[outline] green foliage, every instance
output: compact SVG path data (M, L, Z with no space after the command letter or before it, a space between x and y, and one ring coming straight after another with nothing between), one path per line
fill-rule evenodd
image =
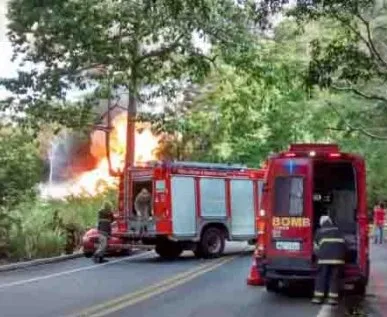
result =
M224 58L207 78L202 87L197 90L192 102L186 108L184 99L180 106L166 114L161 123L161 131L177 131L180 135L171 142L184 153L183 158L196 160L240 162L255 166L259 165L269 153L284 149L290 142L315 141L329 141L328 131L337 127L339 123L336 115L325 104L327 97L324 93L317 91L306 91L304 84L304 73L308 66L307 44L297 30L294 23L287 23L278 28L274 40L264 40L256 46L237 54L223 54Z
M89 99L77 104L68 104L64 102L68 90L74 87L83 90L97 87L95 93L99 97L107 78L109 78L109 85L128 89L134 98L131 104L131 111L135 111L135 102L160 95L172 96L179 80L201 80L210 70L213 60L210 54L206 54L196 47L194 41L195 32L202 38L206 37L210 42L218 44L227 44L227 50L246 41L248 12L230 0L214 1L210 0L190 1L151 0L131 1L89 0L85 1L55 0L35 2L28 0L10 0L9 5L9 38L13 44L15 57L20 58L23 63L33 63L34 67L29 71L20 71L17 79L5 79L0 82L19 97L4 103L2 109L13 109L26 112L29 118L64 122L69 120L69 125L74 125L73 114L81 126L87 122L88 114L93 104L93 100ZM150 93L142 94L145 87L157 87ZM36 68L39 63L45 67ZM78 108L83 116L76 113Z
M13 215L14 221L7 226L8 230L5 236L7 243L3 256L15 260L24 260L61 255L64 252L71 253L80 247L80 239L82 235L88 228L95 227L97 218L97 212L105 200L108 199L115 203L115 191L111 191L95 197L71 197L65 200L57 200L45 201L37 200L32 202L26 201L19 204L7 212Z
M21 197L33 198L35 194L35 186L40 180L42 168L42 162L39 157L36 144L34 144L33 138L27 134L15 129L4 129L0 129L0 152L2 153L0 157L0 205L7 206L17 203Z

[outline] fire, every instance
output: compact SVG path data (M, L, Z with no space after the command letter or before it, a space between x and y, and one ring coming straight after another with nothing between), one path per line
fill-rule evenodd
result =
M107 189L117 186L117 178L113 177L109 175L108 162L105 143L105 132L97 130L91 134L91 145L90 152L98 161L97 165L93 170L82 173L74 179L66 183L51 189L48 195L54 198L64 197L72 195L77 196L84 194L93 196L105 191ZM127 117L125 112L116 116L112 121L113 128L110 134L110 157L113 170L122 170L124 165L126 142L126 133ZM145 123L136 123L135 146L135 162L143 162L157 159L155 153L158 147L160 139L152 133L150 125Z

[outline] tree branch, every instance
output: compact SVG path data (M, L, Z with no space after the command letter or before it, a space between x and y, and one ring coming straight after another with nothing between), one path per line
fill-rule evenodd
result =
M353 131L357 131L371 138L379 140L383 140L387 141L387 136L382 136L376 135L370 132L363 127L359 126L360 127L356 127L347 120L344 115L340 113L341 112L337 110L334 104L328 101L327 103L330 108L336 113L349 129Z
M171 53L177 49L180 45L180 40L184 37L183 33L182 35L178 36L172 43L167 46L162 47L159 49L154 50L142 55L137 62L141 62L147 59L155 57L161 57Z
M356 15L363 23L365 25L367 33L367 37L369 45L369 47L373 53L382 64L386 67L387 67L387 61L383 59L381 55L378 50L377 50L372 38L371 30L370 26L370 22L365 19L360 13L359 10Z
M361 91L356 88L352 87L344 87L332 86L333 89L339 91L352 92L361 97L370 100L375 100L382 101L387 103L387 97L382 96L374 94L369 94L369 95Z
M377 51L372 39L371 32L369 24L369 22L362 17L359 12L356 16L362 21L365 26L367 30L367 38L362 35L361 32L351 25L350 22L345 19L341 18L338 13L334 12L333 11L333 16L345 27L349 28L352 32L362 40L367 47L371 55L375 57L382 65L383 67L387 67L387 63L381 56L378 51ZM385 72L383 71L379 71L383 74L385 74Z

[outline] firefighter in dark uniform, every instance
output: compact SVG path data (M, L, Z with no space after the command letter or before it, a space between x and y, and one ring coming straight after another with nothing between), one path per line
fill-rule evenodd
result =
M334 305L338 303L340 277L345 260L345 256L346 248L345 241L340 232L338 227L334 225L330 217L325 215L320 218L320 227L316 232L314 245L318 262L318 270L315 282L315 286L314 297L312 302L316 304L321 304L324 300L326 291L328 291L328 304Z
M95 263L101 263L105 262L104 257L106 250L108 246L108 240L111 234L111 225L114 220L114 216L112 210L112 206L110 202L105 202L101 208L98 213L98 224L99 238L98 236L99 243L98 247L94 254L93 259Z

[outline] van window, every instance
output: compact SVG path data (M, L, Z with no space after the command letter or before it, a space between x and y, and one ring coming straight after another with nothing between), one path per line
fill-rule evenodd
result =
M303 177L281 177L283 176L275 178L275 186L274 190L275 194L274 207L274 214L277 216L303 216L304 198L304 184Z

